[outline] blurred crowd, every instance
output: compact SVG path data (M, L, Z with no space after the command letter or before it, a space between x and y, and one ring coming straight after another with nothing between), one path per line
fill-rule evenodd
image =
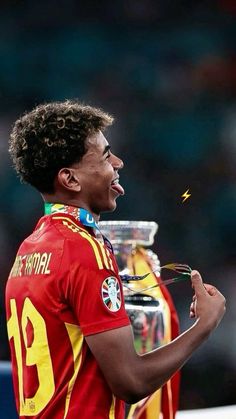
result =
M31 230L42 213L42 203L39 195L28 186L21 185L13 170L8 156L7 143L12 124L18 116L38 103L69 98L76 98L114 114L116 122L107 134L113 148L124 160L125 166L121 174L121 182L127 194L118 201L118 210L113 214L106 214L103 219L155 220L160 225L154 250L163 262L184 262L201 270L207 280L215 283L227 296L229 307L223 326L212 341L204 346L184 370L181 406L187 408L236 403L236 358L234 348L236 344L235 320L236 311L234 307L236 271L236 24L236 6L234 0L202 1L184 0L90 1L82 2L74 0L28 1L4 0L1 5L0 36L0 186L1 200L0 235L1 333L0 358L7 360L9 356L4 325L4 286L18 245ZM186 283L172 288L175 302L180 315L183 329L188 323L188 305L191 298L191 290L186 290ZM201 377L206 371L210 381L218 384L213 387ZM183 203L181 196L188 189L192 196Z

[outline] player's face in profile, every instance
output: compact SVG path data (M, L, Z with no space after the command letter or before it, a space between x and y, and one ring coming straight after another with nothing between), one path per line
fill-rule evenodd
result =
M123 161L110 152L110 147L106 139L103 134L100 132L88 139L87 142L87 151L80 163L74 165L74 168L78 168L77 172L80 182L81 187L80 196L80 201L83 207L95 214L99 214L103 211L113 211L116 207L116 200L119 195L123 195L124 191L119 182L119 177L118 170L123 167Z

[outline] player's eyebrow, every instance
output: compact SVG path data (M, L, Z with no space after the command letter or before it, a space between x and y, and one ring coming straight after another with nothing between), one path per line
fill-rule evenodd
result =
M111 146L109 145L107 145L104 150L103 153L104 156L111 148Z

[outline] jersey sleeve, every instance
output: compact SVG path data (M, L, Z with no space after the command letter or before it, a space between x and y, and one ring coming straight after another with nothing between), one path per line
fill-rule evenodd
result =
M84 336L90 335L125 326L131 324L125 309L122 285L121 281L117 272L102 267L98 267L92 251L88 248L82 250L86 255L86 260L81 256L69 266L68 275L64 284L64 291L66 300L71 307L74 315L79 325Z

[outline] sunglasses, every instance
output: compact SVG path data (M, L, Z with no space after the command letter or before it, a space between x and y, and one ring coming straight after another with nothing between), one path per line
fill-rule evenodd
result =
M121 280L123 283L124 287L135 294L152 289L156 287L158 287L162 285L168 285L179 282L185 280L190 279L192 270L190 266L185 264L171 263L162 266L155 270L149 272L143 275L135 275L121 274L120 276ZM149 275L157 272L159 273L163 270L168 270L177 273L178 275L165 280L162 280L155 284L139 290L139 291L135 290L127 284L129 284L129 282L136 281L140 281L144 279L149 276Z

